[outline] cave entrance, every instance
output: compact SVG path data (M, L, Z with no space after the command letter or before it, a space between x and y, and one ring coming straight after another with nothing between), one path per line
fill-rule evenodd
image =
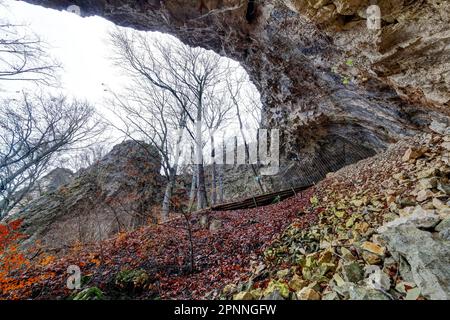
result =
M115 95L120 95L121 89L131 83L126 75L113 70L110 58L114 50L108 46L108 32L115 28L114 24L97 16L82 18L72 13L64 12L58 12L13 1L5 1L17 8L21 18L33 20L32 24L39 25L46 35L48 42L59 41L54 52L68 61L62 61L66 66L63 76L63 89L67 92L78 95L91 101L101 109L106 119L113 118L120 123L130 115L123 114L119 116L110 110L108 99ZM363 158L367 155L356 157L344 143L342 155L326 152L333 147L322 145L314 151L315 155L309 163L303 163L300 167L289 163L290 157L285 155L287 160L280 176L265 179L272 190L281 190L287 187L295 187L301 185L300 180L307 179L306 183L315 182L323 178L326 173ZM261 177L250 169L234 168L230 171L230 184L235 185L240 184L244 187L229 189L229 197L245 192L252 193L262 193L258 186ZM220 58L221 64L232 64L235 70L232 74L240 73L245 83L243 91L250 94L248 105L256 105L261 109L259 94L246 73L237 62L224 58ZM141 32L128 29L129 33L144 34L162 43L169 42L175 45L180 45L179 40L166 34ZM243 122L252 121L251 125L243 123L242 127L254 134L261 121L260 114L255 116L250 115L247 110L241 116ZM256 1L250 0L243 9L247 22L254 22L257 12ZM127 25L126 21L120 20L120 14L113 19L103 8L92 8L92 14L102 14L122 25ZM234 112L234 129L221 130L226 134L232 132L231 136L240 136L239 129L240 125ZM128 24L137 29L146 29L142 22L133 21ZM67 1L55 1L53 6L57 8L67 8ZM199 15L195 6L194 11L175 12L181 16L184 14L189 17L193 14ZM321 162L328 157L337 163L323 166ZM122 127L115 139L119 139L126 129ZM156 29L155 25L161 21L155 19L155 24L150 27ZM217 56L212 51L208 51L211 57ZM246 48L251 52L255 48ZM208 42L208 47L215 47ZM161 69L168 66L161 64ZM135 98L143 98L137 94ZM211 151L205 148L205 153ZM207 172L207 177L213 173ZM288 180L289 185L283 185ZM248 188L255 185L255 189ZM174 31L169 28L165 31ZM350 147L358 144L349 144ZM150 6L147 10L153 10Z

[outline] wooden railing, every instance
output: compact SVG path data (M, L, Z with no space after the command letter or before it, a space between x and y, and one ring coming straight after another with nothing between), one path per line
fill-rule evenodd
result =
M306 185L280 191L247 198L238 201L232 202L216 205L211 207L211 210L216 211L222 211L242 209L253 208L257 207L264 206L280 201L292 196L296 195L297 192L300 192L309 188L313 185Z

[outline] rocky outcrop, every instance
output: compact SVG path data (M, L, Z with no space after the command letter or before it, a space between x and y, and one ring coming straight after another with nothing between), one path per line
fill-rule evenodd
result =
M161 165L161 161L158 151L153 146L140 142L128 141L115 146L110 153L92 166L77 173L72 181L46 193L37 199L31 202L23 209L8 219L23 219L22 232L30 237L25 241L31 243L38 239L44 246L60 248L78 241L84 243L103 239L121 231L129 230L145 223L150 219L155 218L152 214L152 205L160 202L162 179L159 172Z
M169 33L192 45L199 45L240 61L261 93L266 126L281 128L283 135L282 180L293 176L314 180L321 179L325 174L378 152L402 137L426 130L431 120L450 115L449 73L450 2L435 0L375 0L381 11L380 30L371 30L367 28L368 19L373 18L373 11L366 12L374 1L364 0L267 0L263 1L241 0L168 0L164 1L94 0L27 0L28 2L62 10L73 4L80 6L82 15L100 15L120 25L142 30L159 31Z

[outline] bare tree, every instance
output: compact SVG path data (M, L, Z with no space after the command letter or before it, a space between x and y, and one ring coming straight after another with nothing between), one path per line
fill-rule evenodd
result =
M62 168L66 168L72 170L76 172L82 169L85 169L91 166L100 160L109 152L110 148L109 141L102 139L101 141L97 141L94 143L79 150L75 150L74 152L66 153L57 158L55 162L55 165Z
M126 88L125 93L121 95L112 92L112 98L110 102L112 106L111 110L116 116L123 126L119 126L113 123L114 126L128 137L151 142L158 150L162 159L162 167L167 183L163 199L161 217L163 221L167 221L169 213L170 201L173 190L178 170L181 150L181 144L183 136L183 130L186 129L186 116L185 107L181 106L177 100L169 93L159 88L154 88L137 74L133 86Z
M0 113L0 217L5 216L15 207L32 188L37 180L50 168L53 160L61 153L80 148L84 145L91 143L92 139L104 130L96 118L94 108L85 102L70 101L64 96L55 97L37 96L29 96L24 93L22 101L10 100L4 101Z
M196 199L197 181L197 176L196 171L194 166L193 165L192 169L191 188L190 186L189 200L188 211L191 212L193 208L195 199ZM194 157L194 146L191 146L191 155L190 159L193 159Z
M116 31L110 36L116 52L115 62L131 74L137 74L149 84L153 90L157 88L169 94L176 103L182 110L186 120L185 127L193 129L189 132L195 142L196 150L196 162L197 210L206 207L207 203L203 155L204 142L202 137L204 128L202 126L206 98L209 92L219 87L219 83L224 83L228 70L221 66L222 58L216 55L199 48L188 47L177 42L167 42L163 43L156 38L151 40L147 37L141 34Z
M231 113L233 107L227 91L223 88L217 88L217 89L207 91L205 106L203 110L204 115L203 115L205 126L207 127L210 139L211 173L211 204L213 205L217 203L217 183L216 146L215 135L219 129L224 127L230 119ZM228 70L232 71L231 68ZM223 199L222 195L220 198Z
M245 82L244 77L237 78L227 79L227 88L231 98L232 104L234 105L238 122L240 134L243 141L245 150L246 158L249 159L250 165L255 179L258 185L261 192L264 194L265 190L261 180L258 170L258 166L250 161L250 156L249 147L245 133L244 126L244 122L242 118L242 113L249 115L255 120L256 120L258 125L260 124L260 116L261 112L260 108L260 104L256 102L256 98L253 96L247 96L246 99L241 96L243 92L242 87ZM245 103L241 103L241 101L245 101Z
M0 19L0 81L22 81L20 80L32 81L47 85L54 84L56 79L55 71L60 65L46 53L46 44L35 34L30 31L26 26L12 23L5 19Z

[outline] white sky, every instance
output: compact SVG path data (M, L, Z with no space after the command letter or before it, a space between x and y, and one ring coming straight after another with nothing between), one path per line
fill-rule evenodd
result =
M83 18L69 12L52 10L18 1L4 0L5 7L0 7L0 16L12 22L25 24L34 32L40 36L50 47L50 55L59 61L63 67L61 74L62 89L66 89L69 94L79 98L85 98L93 104L102 104L105 93L101 84L105 83L114 87L125 80L121 79L117 69L112 67L110 60L109 47L107 43L108 31L115 27L112 23L99 17L93 17ZM11 92L18 86L23 87L23 83L8 83Z

